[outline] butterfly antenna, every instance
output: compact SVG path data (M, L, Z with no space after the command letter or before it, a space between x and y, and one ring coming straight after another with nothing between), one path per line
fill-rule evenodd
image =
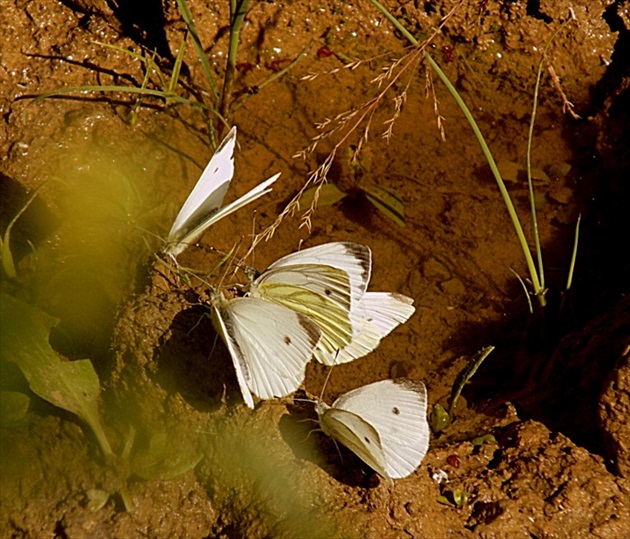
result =
M215 286L208 285L211 290L215 292L220 290L225 287L224 283L229 275L232 267L234 267L234 271L232 271L230 275L234 276L239 268L241 270L241 260L237 260L237 254L242 238L232 247L232 248L219 265L226 263L228 264L217 285ZM232 285L234 288L243 289L246 285L245 284L236 282Z
M318 400L322 401L324 392L330 378L333 368L336 363L337 358L340 351L338 350L337 350L334 361L329 370L320 394L320 399Z
M255 266L255 256L254 243L254 239L256 236L255 232L256 228L256 218L257 214L255 210L254 210L253 214L252 223L252 241L249 252L251 252L251 260L252 266Z
M233 245L229 252L220 251L214 248L214 251L223 256L217 263L214 267L207 275L208 276L215 275L223 265L227 263L229 269L230 260L232 260L236 257L234 253L238 250L238 242L234 245ZM227 269L222 276L220 282L223 282L227 273Z
M192 328L187 332L187 336L190 337L191 333L198 327L201 322L206 316L206 314L200 316L198 320Z

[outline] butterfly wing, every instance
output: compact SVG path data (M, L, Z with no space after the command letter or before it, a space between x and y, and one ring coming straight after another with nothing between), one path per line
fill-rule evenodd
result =
M355 321L350 323L353 329L353 333L348 344L331 351L323 346L321 342L315 351L314 357L321 363L331 366L351 362L368 354L374 350L380 344L381 338L379 331L374 325L364 321L358 322Z
M329 436L340 442L354 453L369 466L391 483L392 481L386 469L386 459L381 445L381 441L378 432L368 423L359 416L349 411L327 406L324 402L318 401L315 408L322 431Z
M245 401L249 407L254 408L250 392L263 399L269 399L284 396L296 390L304 379L305 368L320 337L320 330L310 319L285 307L251 297L238 298L227 301L219 295L213 303L214 318L218 319L219 331L232 357L237 373L238 382Z
M251 384L252 375L249 368L249 363L245 358L243 353L238 344L237 337L233 329L234 324L228 311L219 307L213 303L211 312L213 324L228 349L234 365L240 391L247 406L252 409L254 408L254 402L249 388Z
M352 337L352 327L349 314L351 302L349 277L345 271L329 266L314 264L301 264L271 269L265 272L250 285L250 295L288 307L307 316L317 324L323 333L318 346L327 353L331 353L349 343Z
M230 131L214 154L177 216L168 235L166 253L175 257L179 254L189 245L195 242L206 229L220 220L271 191L271 185L276 181L280 174L276 174L252 189L241 197L222 208L224 198L234 173L233 155L236 141L236 127L232 127Z
M333 408L351 412L373 427L379 436L385 459L386 477L397 478L405 477L415 471L426 454L429 441L429 428L427 418L427 395L425 386L420 382L403 379L385 380L364 386L344 394L333 403Z
M208 227L234 212L268 193L272 190L271 186L279 177L281 173L277 173L252 189L245 194L213 214L210 219L206 220L200 228L199 232L193 233L197 235L199 234Z
M234 173L234 166L233 157L236 140L236 126L232 128L215 152L179 212L168 235L169 251L174 255L179 242L183 241L199 223L210 216L220 208ZM185 248L185 244L179 251Z
M368 246L350 242L330 242L292 253L281 258L269 266L268 271L274 269L302 264L330 266L341 270L349 275L352 301L357 304L367 289L371 273L371 252Z
M310 290L315 293L328 298L348 313L351 307L351 288L349 276L346 272L332 266L317 264L296 264L288 266L283 266L268 269L251 283L251 290L255 290L262 285L272 283L280 283Z
M364 310L365 320L377 328L381 338L386 336L399 325L405 323L414 313L413 299L398 293L376 292L367 292L362 299L362 306Z
M366 292L362 298L359 307L351 312L351 319L354 330L354 335L350 343L336 353L323 352L322 348L318 347L315 356L319 361L327 365L347 363L364 356L373 351L380 343L381 339L387 335L399 325L407 321L414 312L413 299L401 294L382 292Z

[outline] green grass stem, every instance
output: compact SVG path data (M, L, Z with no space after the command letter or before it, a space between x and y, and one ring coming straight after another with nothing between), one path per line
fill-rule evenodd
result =
M218 114L213 108L200 102L196 101L160 90L155 90L141 87L114 85L90 85L88 86L82 86L63 88L43 93L39 95L36 99L41 99L75 93L94 92L101 92L110 93L115 92L137 94L159 98L167 102L174 102L188 105L200 108L213 114Z
M199 59L201 63L207 80L209 84L217 104L219 99L219 92L213 77L211 67L204 49L202 45L193 19L185 0L176 0L178 7L190 33Z
M538 264L538 274L540 278L540 286L544 295L545 283L545 279L543 258L540 240L536 206L532 176L531 152L534 128L537 110L539 92L543 66L545 58L543 54L539 65L536 82L534 88L534 93L532 111L529 128L527 141L526 162L528 193L530 204L530 209L536 253Z
M175 94L179 83L179 77L180 75L186 48L186 36L184 36L180 45L178 53L174 63L171 76L168 87L168 92L171 94Z
M493 156L470 110L446 75L439 66L427 52L423 51L424 57L442 81L464 114L472 129L492 172L509 214L527 264L533 288L541 306L546 304L544 292L527 240L509 193L499 171ZM376 0L369 0L402 34L411 44L418 47L419 43L415 38L386 8Z
M237 59L240 31L251 0L230 0L230 34L228 54L221 101L219 109L220 113L223 118L229 118L232 101L232 92Z
M581 213L577 219L575 232L573 249L567 278L566 289L567 291L571 288L575 267L578 249L579 237L581 218Z

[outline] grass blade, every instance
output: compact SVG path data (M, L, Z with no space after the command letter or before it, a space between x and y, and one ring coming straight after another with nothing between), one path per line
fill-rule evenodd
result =
M218 103L219 94L207 56L204 50L199 37L191 14L185 0L177 0L178 7L191 35L197 54L198 58L200 61L216 102Z
M180 74L185 52L186 46L186 36L184 36L174 63L171 78L170 78L168 90L170 94L175 94L177 89Z
M33 191L30 197L7 226L3 237L0 237L0 258L3 270L8 278L11 279L15 278L17 275L12 252L10 246L10 237L12 229L16 222L24 213L35 199L39 191L44 185L45 185L45 181Z
M544 291L545 281L543 259L538 226L537 215L532 176L531 151L535 121L536 117L539 91L543 65L545 60L544 55L539 65L534 91L532 111L528 133L526 158L528 193L530 204L530 209L536 253L538 264L538 272L540 280L540 286Z
M569 269L567 279L566 288L566 292L571 288L575 267L578 249L579 234L580 228L581 218L581 214L577 218L576 227L572 255Z
M246 15L250 0L232 0L230 3L230 32L229 47L222 95L219 109L220 115L224 118L229 118L232 99L232 91L237 57L240 32L245 15Z
M524 255L534 290L542 307L546 304L544 289L541 285L536 267L525 235L517 213L506 186L502 178L492 154L470 110L446 75L439 66L427 52L423 51L424 57L442 81L464 114L472 129L492 172L507 209ZM376 0L369 0L415 47L420 43L408 32L406 28Z

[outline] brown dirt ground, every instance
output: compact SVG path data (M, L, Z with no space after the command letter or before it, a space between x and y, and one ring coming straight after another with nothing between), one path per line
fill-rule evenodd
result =
M68 359L90 357L103 381L103 413L115 451L127 457L105 466L89 431L74 418L33 398L28 423L1 429L0 530L1 537L347 537L620 538L630 536L630 427L630 330L628 233L630 100L627 1L463 1L429 48L466 100L503 170L523 167L537 66L546 43L559 30L545 54L560 83L544 71L533 143L533 166L545 173L537 188L538 217L546 264L549 304L543 315L531 315L514 271L526 276L526 267L500 195L467 122L435 75L403 59L405 70L376 108L358 165L349 163L349 147L359 144L360 129L339 148L328 180L352 191L375 182L394 190L403 198L407 226L399 228L357 195L314 212L311 229L299 228L301 214L285 219L270 241L257 245L254 263L259 269L294 249L334 240L360 241L372 247L374 263L371 289L397 291L413 297L418 312L366 358L335 368L323 397L329 402L348 389L395 375L425 381L431 404L445 403L456 376L476 350L493 343L497 348L465 389L454 424L432 439L428 455L415 473L389 487L352 455L309 429L312 407L288 400L261 403L252 413L241 404L228 353L219 345L198 294L149 259L147 241L155 249L210 153L207 118L198 108L120 93L76 93L62 98L32 99L44 91L95 84L143 85L144 66L135 58L97 42L140 53L155 49L160 69L167 77L186 30L175 1L147 2L140 12L133 2L94 0L6 0L0 12L0 69L2 229L24 203L27 192L47 181L36 202L16 225L12 245L20 264L20 294L61 320L51 342ZM340 132L322 140L306 161L293 158L318 134L316 124L359 106L382 91L373 79L412 50L369 3L252 3L244 23L234 86L233 123L238 126L237 177L227 197L235 197L278 170L281 184L252 211L241 211L212 228L180 261L210 274L220 259L208 246L227 251L238 242L243 253L252 229L264 230L341 138ZM217 81L221 82L228 45L228 6L188 1ZM432 3L384 2L421 41L456 4L444 0ZM189 38L178 93L209 101L211 93ZM570 293L562 293L578 214L582 222L575 280ZM529 234L526 187L516 179L508 185ZM328 372L319 364L308 368L305 391L318 395ZM395 110L394 96L407 96L389 142L380 138ZM266 86L262 83L304 52L293 69ZM437 501L460 493L467 497L461 506ZM477 446L471 440L489 432L497 441ZM446 132L443 142L436 124L436 106ZM580 120L562 113L568 99ZM353 59L364 60L355 70L342 68ZM16 283L3 283L3 290L16 293Z

